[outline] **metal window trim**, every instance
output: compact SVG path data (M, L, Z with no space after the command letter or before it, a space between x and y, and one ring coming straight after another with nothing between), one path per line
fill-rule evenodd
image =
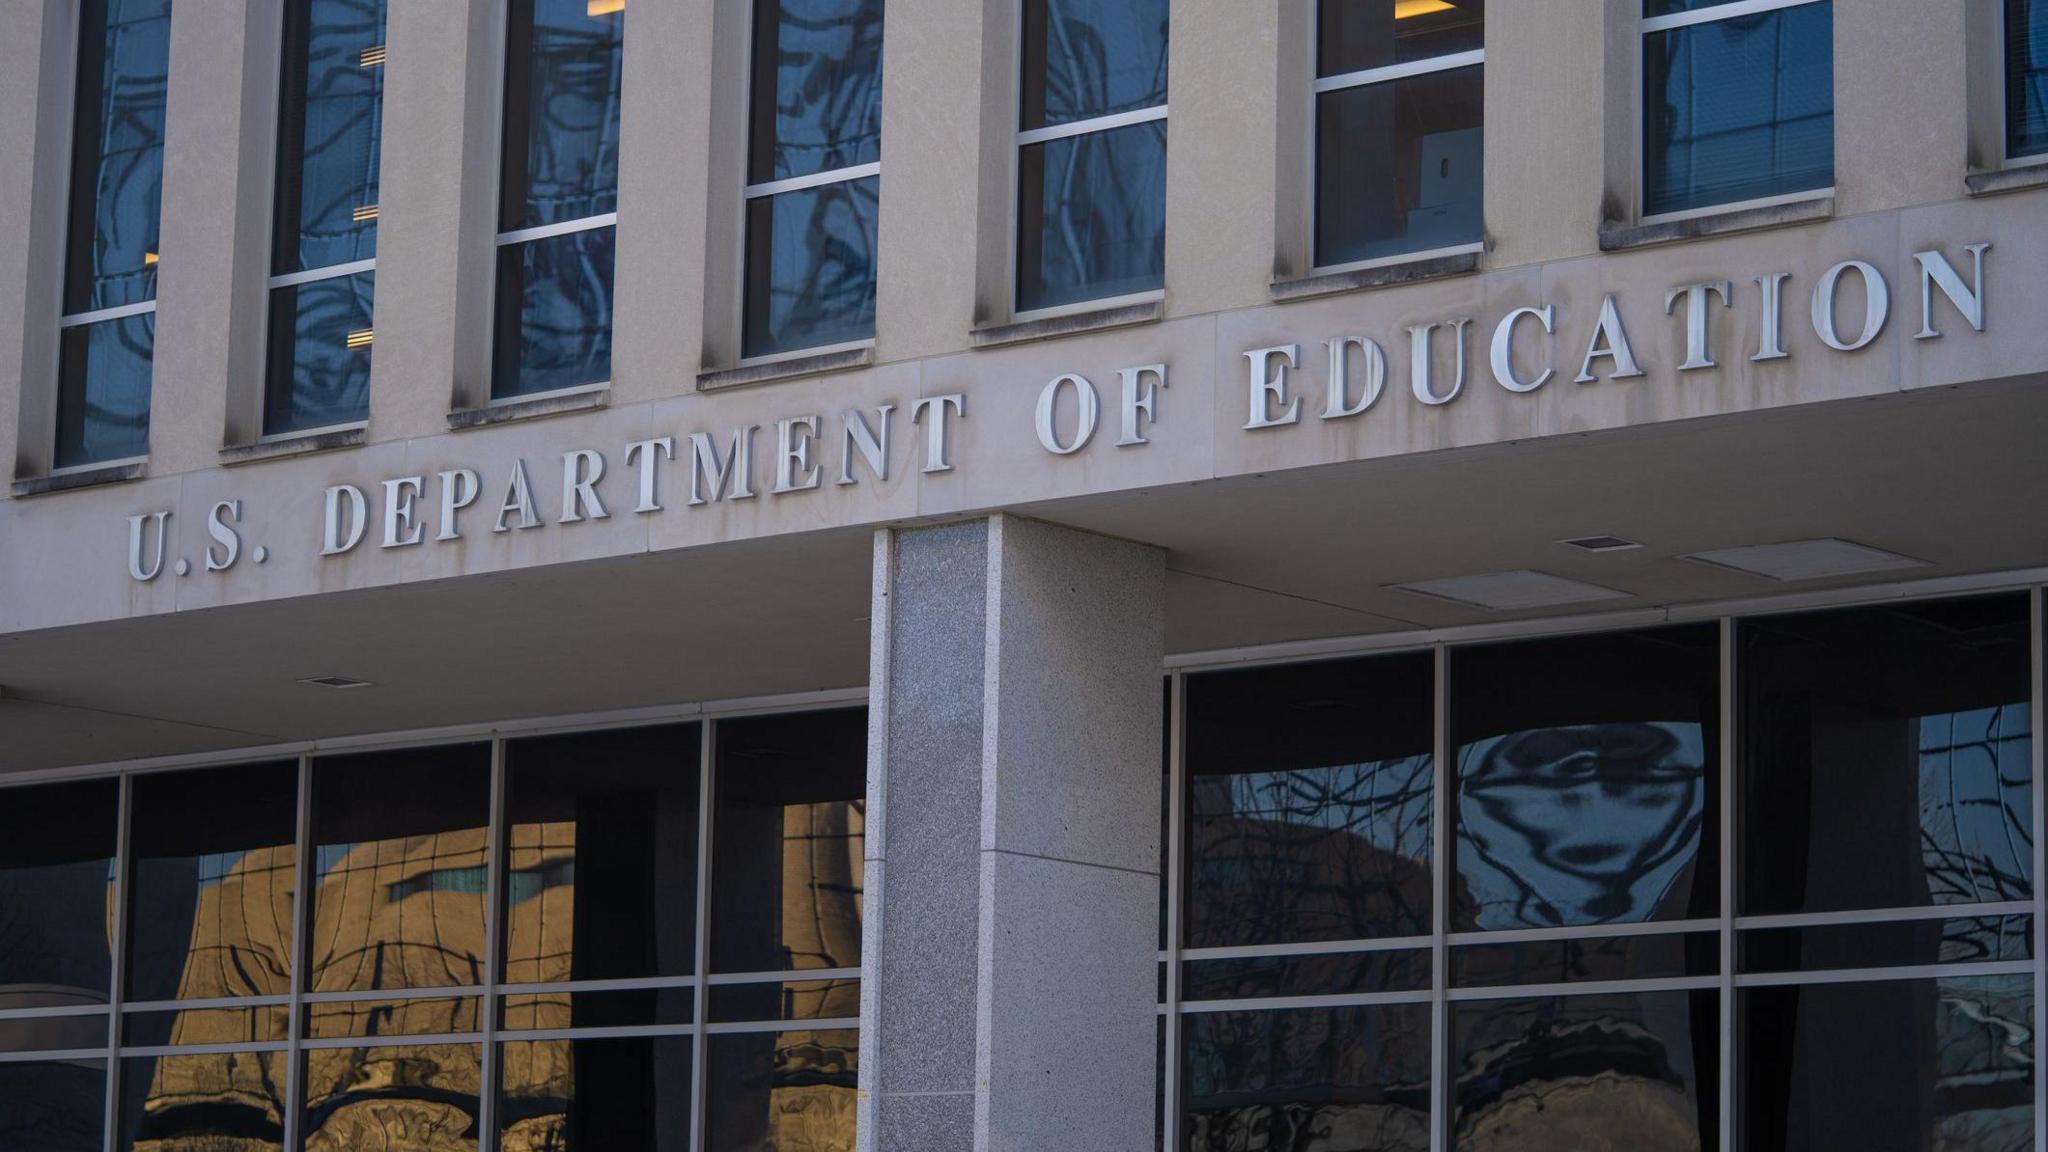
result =
M1418 1005L1432 1003L1433 991L1426 989L1407 990L1359 993L1273 997L1257 997L1188 1001L1179 1006L1179 1015L1195 1015L1231 1012L1266 1011L1287 1011L1408 1004Z
M1166 749L1167 789L1166 826L1161 829L1165 895L1165 993L1161 1042L1163 1048L1158 1089L1160 1114L1156 1119L1163 1152L1177 1152L1182 1142L1179 1116L1181 1095L1182 1043L1180 1013L1183 995L1181 962L1191 950L1184 948L1183 903L1185 896L1184 840L1186 795L1186 685L1183 673L1167 673L1167 745Z
M679 988L694 988L698 977L686 975L673 977L625 978L500 983L494 987L492 995L499 998L523 995L546 995L613 992L618 991L661 991Z
M16 1063L73 1063L109 1060L109 1050L103 1047L80 1049L63 1049L43 1051L11 1052L0 1052L0 1065ZM109 1088L109 1113L114 1107L111 1089L112 1071L111 1066L108 1070ZM113 1132L111 1125L106 1131Z
M2033 914L2036 910L2036 900L2008 901L1882 909L1780 914L1735 917L1733 926L1737 932L1756 930L1866 925L1957 919L1981 919Z
M2048 898L2044 898L2043 877L2048 874L2048 845L2044 845L2043 834L2048 825L2048 759L2048 664L2048 588L2032 588L2030 600L2032 790L2034 913L2035 1017L2039 1019L2048 998L2048 932ZM2034 1033L2036 1046L2034 1058L2036 1080L2034 1098L2036 1148L2048 1148L2048 1062L2041 1059L2038 1027Z
M300 1042L299 1048L301 1052L342 1049L482 1046L485 1035L480 1031L456 1033L385 1035L358 1037L307 1038Z
M1736 702L1738 653L1734 618L1723 616L1718 622L1718 662L1717 673L1719 738L1718 825L1718 860L1717 953L1719 970L1718 1103L1720 1117L1718 1144L1720 1152L1736 1152L1736 1112L1739 1102L1735 1084L1739 1030L1733 974L1736 966L1734 920L1739 869L1737 823L1737 717Z
M303 1004L333 1004L388 1003L393 1004L419 1001L480 998L487 992L484 985L412 989L406 988L373 991L305 992L300 995Z
M1750 973L1734 975L1733 982L1738 989L1808 985L1890 982L1903 980L2038 975L2039 967L2034 959L1986 962L1887 966L1858 969L1840 969L1776 973Z
M708 1093L709 1041L705 1030L708 1024L711 907L715 792L716 721L708 716L699 723L697 754L698 774L698 822L693 944L692 1051L689 1087L689 1146L694 1151L703 1148L708 1130L704 1106ZM749 40L751 44L751 11L749 15Z
M1016 135L1016 146L1021 148L1076 136L1099 133L1139 124L1166 120L1168 116L1168 103L1163 102L1147 107L1053 125L1021 130Z
M1432 746L1431 941L1429 1131L1431 1152L1445 1152L1451 1142L1451 1067L1449 1025L1449 905L1452 891L1454 862L1451 802L1456 780L1452 765L1450 734L1450 647L1440 641L1432 645Z
M52 478L82 473L116 469L129 466L146 465L149 457L145 454L104 461L98 461L52 468L44 474ZM0 789L7 785L0 782Z
M1306 276L1340 275L1344 273L1373 270L1442 259L1454 256L1485 253L1486 245L1483 239L1471 242L1434 248L1407 251L1386 256L1326 265L1313 265ZM1315 207L1314 181L1311 180L1311 229Z
M311 983L311 917L314 856L311 842L312 756L302 752L295 761L297 786L295 818L296 831L294 856L295 876L292 895L289 983L288 1051L292 1053L286 1087L286 1109L283 1123L284 1147L297 1150L302 1133L300 1115L304 1107L303 1045L306 1031L305 992Z
M877 344L875 337L866 338L823 345L809 345L748 357L743 357L734 363L733 367L742 369L775 364L844 352L851 352L876 348Z
M495 989L503 970L505 946L505 917L500 914L506 892L506 875L511 851L507 826L507 752L505 739L499 735L491 740L489 787L485 849L484 938L482 984L487 989ZM479 1102L477 1129L481 1138L490 1139L496 1137L496 1105L499 1092L498 1045L499 996L487 994L480 1002L482 1042L479 1067Z
M1718 932L1724 922L1718 917L1695 919L1492 930L1463 930L1450 933L1447 940L1453 947L1594 939L1631 938Z
M157 300L153 298L146 301L62 315L58 322L59 330L81 327L157 312Z
M104 1004L87 1006L49 1006L22 1008L0 1009L0 1022L19 1020L56 1019L75 1017L107 1017L111 1020L113 1013L109 1006ZM10 987L9 992L18 992L18 988Z
M587 231L616 226L618 221L618 211L614 211L543 225L497 232L494 238L496 247L505 247Z
M193 1011L229 1010L249 1008L287 1006L293 1001L290 993L243 997L218 997L181 1000L131 1001L122 1003L121 1011L128 1014Z
M1638 979L1540 983L1481 987L1455 987L1447 991L1448 1000L1455 1002L1464 1002L1663 992L1719 990L1722 978L1718 973L1713 975Z
M1836 196L1836 185L1827 185L1766 196L1716 203L1685 209L1641 215L1637 223L1645 226L1672 223L1830 198Z
M1311 92L1316 95L1358 87L1382 83L1485 63L1485 48L1481 48L1317 78L1312 81Z
M860 1026L859 1017L834 1017L828 1018L797 1020L705 1023L702 1027L703 1034L708 1037L724 1035L778 1033L798 1031L858 1031Z
M858 967L828 969L768 971L711 974L704 978L705 985L712 987L749 986L759 984L786 983L833 982L860 979L862 970Z
M1735 0L1706 8L1642 18L1640 31L1645 35L1680 28L1827 2L1832 0Z
M751 200L776 196L787 193L879 176L882 170L879 160L798 176L778 179L745 186L742 199Z
M269 1041L228 1042L186 1045L158 1045L123 1047L120 1051L120 1059L144 1058L157 1058L248 1053L288 1053L289 1047L287 1040Z
M267 281L267 288L273 290L375 271L376 257L270 276Z
M104 1130L110 1141L117 1138L123 1092L119 1054L122 1028L125 1018L121 1012L127 981L130 882L132 817L134 778L124 776L119 781L116 817L116 840L111 883L110 942L108 1025L104 1054L107 1064L105 1080Z
M1178 958L1184 962L1302 956L1327 956L1409 950L1423 950L1431 947L1436 939L1432 934L1400 937L1364 938L1325 942L1307 942L1238 946L1219 946L1183 949ZM1162 959L1169 958L1162 952Z
M1057 318L1140 304L1163 302L1165 295L1164 288L1107 297L1097 297L1013 313L1012 322L1018 323Z

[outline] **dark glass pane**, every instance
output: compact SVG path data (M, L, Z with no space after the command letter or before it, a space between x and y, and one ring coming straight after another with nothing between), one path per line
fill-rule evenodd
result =
M1201 675L1186 680L1186 945L1212 947L1423 935L1431 931L1431 869L1433 802L1433 658L1428 652Z
M1320 0L1318 7L1318 76L1332 76L1484 48L1485 0Z
M118 782L110 780L0 790L0 988L8 988L6 1008L26 1008L107 1003L111 989L110 946L111 882L116 835Z
M1451 656L1450 741L1458 761L1452 924L1460 930L1645 922L1715 916L1718 907L1719 631L1714 624L1464 648Z
M1749 989L1740 993L1742 1145L1747 1152L1928 1152L2020 1152L2033 1148L2036 1002L2032 975L1950 978Z
M879 159L883 0L756 0L748 183L760 183L874 162Z
M314 1040L360 1038L375 1036L422 1036L481 1032L480 1000L474 996L397 1000L373 1000L312 1003L306 1006L306 1038Z
M490 757L489 745L471 744L321 758L313 768L310 852L314 869L311 916L310 987L315 992L368 991L469 986L482 982Z
M2034 891L2028 603L2023 594L1766 618L1742 623L1739 666L1742 823L1741 912L1749 915L1912 907L2030 899Z
M1483 67L1477 65L1328 92L1317 97L1316 262L1331 265L1478 242L1482 239Z
M850 1149L854 1146L859 1033L850 1029L713 1035L708 1038L705 1152L809 1152L814 1149Z
M116 1142L117 1152L182 1152L186 1150L213 1149L253 1152L282 1149L288 1058L283 1051L128 1058L122 1061L122 1106Z
M1188 1152L1242 1152L1248 1148L1295 1152L1337 1147L1358 1152L1422 1152L1429 1147L1430 1069L1430 1009L1427 1003L1266 1012L1197 1013L1183 1018L1186 1096L1182 1121Z
M1455 946L1450 954L1453 986L1478 987L1684 977L1714 975L1719 973L1719 935L1715 931L1683 934L1592 938Z
M709 991L707 1020L713 1023L858 1019L860 982L856 977L832 980L768 982L713 986Z
M372 358L374 271L272 289L264 432L271 435L362 421L368 417L368 391Z
M500 247L499 255L493 396L505 398L609 381L611 376L613 283L616 227L606 226Z
M239 1043L282 1042L287 1039L290 1009L287 1004L232 1008L189 1009L124 1013L122 1043L130 1047L153 1047Z
M861 960L863 849L866 775L866 709L855 708L724 721L717 727L717 799L714 814L711 964L714 972L746 972L859 967Z
M2005 0L2006 56L2006 125L2008 158L2048 154L2048 0Z
M1697 11L1740 2L1742 0L1643 0L1643 15L1647 18L1684 12Z
M2023 960L2034 958L2031 915L1745 930L1739 937L1739 963L1743 972L1781 972Z
M1647 35L1644 39L1645 214L1672 212L1826 187L1833 182L1832 6L1824 2L1688 26Z
M506 1152L687 1152L690 1128L691 1039L687 1036L528 1041L503 1044L497 1147Z
M1431 955L1427 948L1400 950L1184 961L1181 997L1183 1001L1426 990L1431 981Z
M86 0L78 5L80 50L74 111L69 234L63 312L72 314L153 300L156 287L171 0Z
M325 1049L307 1052L304 1062L306 1079L303 1139L308 1152L348 1149L430 1149L434 1152L461 1152L478 1148L477 1120L481 1051L478 1046L441 1044Z
M378 213L386 0L296 0L286 3L273 271L282 274L374 258Z
M1712 990L1607 994L1463 1002L1451 1004L1453 1147L1457 1152L1491 1152L1496 1149L1627 1149L1631 1152L1713 1152L1719 1141L1718 994Z
M56 466L69 467L141 456L147 454L155 313L148 312L107 321L68 327L61 332L60 380Z
M876 286L876 234L880 177L870 177L749 200L747 206L747 285L744 354L753 356L868 339L874 335Z
M103 1059L60 1062L0 1063L0 1147L28 1152L104 1152L106 1106L106 1063Z
M687 975L694 971L701 737L697 724L583 733L512 741L507 744L507 821L510 829L507 873L505 981L517 983Z
M508 25L503 166L500 227L507 231L581 219L616 211L625 3L602 0L512 0Z
M1163 104L1167 98L1169 0L1024 0L1021 63L1022 91L1021 127L1025 129L1068 123Z
M73 1051L104 1048L107 1043L108 1015L105 1011L84 1014L22 1018L0 1018L0 1053ZM9 1008L24 1006L15 1004L18 994L10 989L2 1001ZM1 1141L0 1147L9 1147Z
M287 994L290 988L298 772L296 762L286 761L200 771L137 776L132 787L128 1000L139 1002Z
M1023 311L1159 289L1163 285L1166 152L1166 123L1160 120L1055 140L1020 149L1020 216L1018 228L1018 310Z
M694 1022L693 989L686 987L511 994L504 998L501 1026L508 1030L521 1030L658 1025L688 1025Z

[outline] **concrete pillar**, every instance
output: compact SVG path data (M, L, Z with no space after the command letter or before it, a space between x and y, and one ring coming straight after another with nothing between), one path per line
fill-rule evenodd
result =
M869 1152L1004 1152L1011 1149L1080 1148L1117 1152L1152 1148L1155 1086L1163 555L1155 549L1002 515L979 521L878 533L875 560L859 1123L859 1146Z

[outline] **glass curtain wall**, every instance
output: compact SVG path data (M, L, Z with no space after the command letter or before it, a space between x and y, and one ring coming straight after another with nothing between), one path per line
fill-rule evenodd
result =
M372 310L377 229L387 0L297 0L285 5L265 407L263 433L277 436L366 420L373 337Z
M60 325L60 362L54 466L63 470L146 456L154 336L171 0L83 0L78 5L79 35L69 196L69 219Z
M2008 159L2037 158L2048 154L2048 0L2003 0L2005 55L2005 116L2006 154Z
M613 299L625 0L509 0L494 339L492 399L512 399L611 381Z
M1329 270L1403 255L1476 244L1482 240L1484 0L1450 0L1420 4L1407 0L1321 0L1318 9L1316 78L1314 84L1316 152L1314 264Z
M58 1152L396 1148L685 1152L841 1152L852 1147L857 1066L866 710L855 708L760 717L447 744L6 789L0 802L0 1148Z
M1022 312L1157 292L1163 287L1169 0L1024 0L1020 59L1021 91L1015 309Z
M883 0L757 0L754 8L752 82L746 201L746 282L742 354L754 357L868 341L874 334L883 16Z
M1796 194L1832 186L1834 162L1832 4L1829 0L1772 0L1764 7L1749 2L1724 13L1737 0L1643 0L1642 119L1644 155L1642 213L1647 216L1690 211Z

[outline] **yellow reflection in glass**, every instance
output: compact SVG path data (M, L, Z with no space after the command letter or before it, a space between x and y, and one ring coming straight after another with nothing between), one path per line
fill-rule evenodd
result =
M123 1075L131 1085L138 1081L148 1084L138 1115L127 1115L119 1146L141 1152L210 1152L221 1149L254 1152L281 1148L288 1062L286 1053L277 1051L166 1057L138 1057L125 1059Z
M313 931L313 992L366 991L470 986L483 982L486 829L480 827L458 831L319 847Z
M476 996L432 999L325 1002L307 1005L307 1038L316 1040L385 1036L430 1035L476 1032L480 1030L479 1000Z
M477 1147L476 1121L481 1059L480 1047L472 1045L409 1045L363 1048L313 1050L307 1054L306 1124L311 1125L305 1136L306 1152L473 1152Z
M513 824L510 831L511 846L506 879L507 897L506 981L510 983L555 982L571 979L574 943L576 827L574 820Z

